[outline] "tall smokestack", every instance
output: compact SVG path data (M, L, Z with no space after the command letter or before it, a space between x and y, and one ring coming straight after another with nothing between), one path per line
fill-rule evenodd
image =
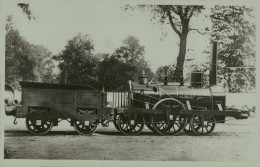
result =
M216 85L217 83L217 42L212 42L211 47L211 62L210 71L210 75L209 82L210 86Z

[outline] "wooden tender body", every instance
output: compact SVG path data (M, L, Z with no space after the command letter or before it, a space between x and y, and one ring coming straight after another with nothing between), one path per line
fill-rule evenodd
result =
M68 120L71 124L78 132L82 134L87 133L93 133L95 130L99 121L106 117L111 113L112 109L104 108L106 100L106 94L102 92L97 91L86 85L79 85L57 84L46 83L24 82L20 82L22 90L22 99L19 105L16 105L15 112L11 111L16 118L26 118L26 124L27 128L31 133L36 134L44 134L50 131L53 126L57 126L60 120Z

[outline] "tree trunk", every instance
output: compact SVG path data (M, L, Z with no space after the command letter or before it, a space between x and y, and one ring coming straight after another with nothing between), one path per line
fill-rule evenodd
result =
M228 89L229 93L233 93L232 89L231 80L231 75L232 74L228 73L228 77L227 81Z
M175 81L180 82L181 82L181 77L183 77L183 68L185 59L186 51L187 38L188 32L186 33L182 33L182 35L180 37L180 46L179 53L177 59L177 65L175 70L174 77Z

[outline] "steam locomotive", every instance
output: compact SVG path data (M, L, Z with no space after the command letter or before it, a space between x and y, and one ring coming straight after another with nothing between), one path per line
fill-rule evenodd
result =
M147 78L144 74L140 76L139 82L135 82L129 81L122 89L109 93L102 91L97 91L86 85L53 84L49 83L20 82L22 90L22 98L21 102L5 99L5 113L15 117L15 124L17 118L26 118L26 126L29 132L36 135L43 135L49 132L53 126L57 126L61 120L67 120L75 129L79 134L91 134L95 132L99 124L103 126L108 126L110 122L113 122L116 128L125 135L138 135L142 130L146 126L155 133L162 135L177 135L183 130L186 132L192 132L196 135L207 135L214 131L216 123L225 123L225 117L230 116L236 119L246 119L249 114L247 111L226 108L226 99L224 89L216 84L217 56L217 44L213 42L212 49L210 76L209 85L204 84L203 75L202 71L195 71L191 73L191 82L184 84L182 80L180 83L173 83L167 82L167 77L163 83L148 82ZM108 94L111 95L112 103L108 101Z

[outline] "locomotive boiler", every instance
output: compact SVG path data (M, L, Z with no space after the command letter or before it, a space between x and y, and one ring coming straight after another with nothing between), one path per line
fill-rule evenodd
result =
M167 82L167 78L163 83L148 82L147 77L143 74L138 82L129 81L123 88L112 93L112 105L107 101L107 93L101 91L97 91L88 86L84 85L53 84L45 83L20 82L22 90L22 99L21 103L13 103L6 100L6 115L12 115L16 118L26 118L26 126L29 131L34 134L39 135L45 134L51 130L52 126L57 126L60 120L68 120L79 134L93 134L100 122L104 126L108 126L109 122L113 122L117 129L126 135L138 135L142 130L146 126L155 133L162 135L177 135L183 130L186 132L192 131L195 135L207 135L214 131L216 123L225 123L225 117L230 116L236 119L246 119L248 116L248 112L235 109L230 109L226 108L226 100L225 93L222 87L217 85L216 77L217 73L217 45L213 42L212 50L209 85L204 83L203 74L200 70L191 72L191 83L173 83Z

